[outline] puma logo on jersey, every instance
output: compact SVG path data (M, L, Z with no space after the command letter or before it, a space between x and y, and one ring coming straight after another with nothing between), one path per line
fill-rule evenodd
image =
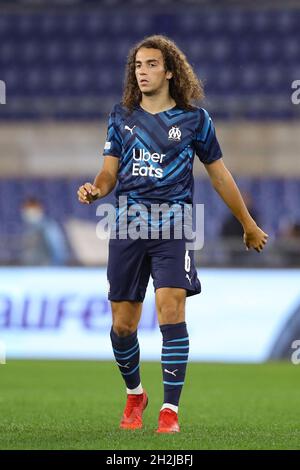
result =
M121 363L116 362L119 367L121 367L129 369L130 362L128 362L124 365L120 364Z
M136 126L135 124L131 129L129 126L125 125L124 129L127 130L131 131L130 132L132 136L133 134L133 130Z
M164 372L168 373L176 377L176 372L179 370L177 369L173 371L169 371L168 369L164 369Z
M190 285L192 285L192 281L189 275L187 273L185 277L189 280Z

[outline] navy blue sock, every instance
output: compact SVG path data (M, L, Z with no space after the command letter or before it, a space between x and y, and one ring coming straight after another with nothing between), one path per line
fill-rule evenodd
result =
M162 355L161 360L163 376L164 392L164 403L169 403L178 406L181 392L184 383L189 350L189 339L185 321L177 324L169 324L161 325L160 328L163 338Z
M113 331L113 327L111 329L110 335L114 354L117 364L125 382L128 389L133 389L137 387L140 383L139 363L140 357L140 353L138 340L137 335L137 331L125 337L120 337Z

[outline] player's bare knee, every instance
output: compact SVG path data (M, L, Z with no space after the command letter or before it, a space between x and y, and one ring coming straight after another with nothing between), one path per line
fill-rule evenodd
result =
M125 337L128 336L136 331L137 327L136 323L120 321L117 321L113 323L113 329L116 334L121 337Z
M184 321L185 317L185 313L184 308L180 307L181 306L162 305L159 310L158 313L159 324L174 324L179 323Z

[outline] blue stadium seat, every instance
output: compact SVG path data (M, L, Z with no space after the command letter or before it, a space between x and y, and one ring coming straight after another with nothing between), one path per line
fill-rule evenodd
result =
M0 119L33 117L34 111L29 112L25 99L29 93L33 104L32 110L36 109L34 101L44 97L48 103L51 98L51 106L36 106L44 116L49 118L57 116L75 119L94 117L94 110L79 106L74 98L74 107L62 109L61 100L87 95L113 102L120 93L128 50L135 42L152 33L165 33L178 42L192 63L200 77L205 79L210 98L223 97L223 109L216 109L215 117L233 116L231 108L226 109L226 103L241 101L246 105L235 108L236 116L256 118L299 117L299 108L290 105L290 101L286 99L287 85L299 76L300 30L300 10L249 10L240 8L185 10L176 9L166 12L154 9L146 13L139 9L116 10L96 8L92 10L87 9L80 12L70 9L55 13L41 10L11 13L2 12L0 20L0 78L8 83L10 88L10 103L5 107L0 107ZM268 98L276 99L278 104L270 109Z
M0 240L8 240L12 237L20 236L22 224L21 215L21 206L23 201L30 196L36 197L44 204L46 213L63 225L70 218L75 218L97 222L97 218L95 214L95 205L83 206L77 201L77 190L85 178L72 178L63 177L54 179L38 178L12 178L0 180ZM274 237L278 235L284 221L300 221L300 179L272 178L258 178L238 177L237 181L242 193L247 193L252 196L253 204L256 209L259 223L261 223L264 230ZM214 190L207 178L195 178L195 186L194 203L204 204L204 211L205 223L204 228L206 240L215 240L219 238L223 222L230 212L226 206ZM0 260L13 259L17 255L13 251L18 249L17 244L13 245L7 249L7 255L0 248ZM110 194L100 202L114 202L114 195Z

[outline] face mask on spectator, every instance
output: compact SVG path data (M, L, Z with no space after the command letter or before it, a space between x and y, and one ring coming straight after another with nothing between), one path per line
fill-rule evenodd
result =
M33 207L29 208L23 209L22 213L22 217L25 222L33 224L37 224L38 223L42 220L43 216L43 212L40 208Z

